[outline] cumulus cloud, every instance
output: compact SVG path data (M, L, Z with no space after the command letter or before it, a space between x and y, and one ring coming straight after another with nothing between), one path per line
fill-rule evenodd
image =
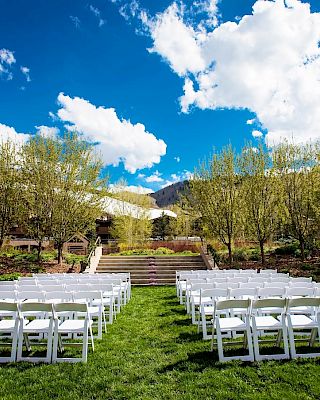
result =
M36 126L36 128L39 134L44 137L47 138L56 138L60 131L57 127L51 127L43 125L39 126Z
M31 81L30 74L30 69L28 67L22 66L21 65L20 69L23 74L25 77L28 83L29 82Z
M266 142L270 145L276 144L283 139L292 137L298 142L319 139L320 113L320 81L319 77L320 65L320 13L311 12L309 4L298 0L257 0L253 6L251 15L245 15L236 22L226 22L210 29L192 25L189 19L184 18L183 9L174 2L162 13L147 21L153 43L151 51L157 53L168 63L175 73L184 78L183 95L180 99L182 111L189 112L191 106L195 106L201 109L247 109L256 114L257 120L266 131Z
M156 182L162 182L164 179L160 176L162 175L159 171L155 171L153 174L145 178L145 181L149 183Z
M263 134L262 132L257 130L253 130L252 132L252 136L255 138L260 138L264 135Z
M161 188L163 188L171 185L175 183L191 179L193 175L190 171L186 170L184 170L184 171L171 174L169 179L166 179L162 185L161 184Z
M10 141L15 143L19 146L24 144L30 137L30 135L29 134L19 133L12 127L0 123L0 140L1 142L5 142Z
M255 121L255 117L254 119L250 119L246 121L246 124L249 125L253 125Z
M0 49L0 76L2 76L8 80L12 80L13 76L12 72L10 70L11 65L17 62L12 51L2 48L4 49Z
M69 129L74 129L83 134L90 140L95 143L100 150L105 163L109 165L117 166L120 162L123 162L125 169L131 173L135 173L137 169L149 168L160 162L161 156L166 155L166 145L163 140L157 139L155 135L147 131L144 125L140 123L134 124L127 120L119 118L114 108L106 108L102 106L97 107L88 101L78 97L72 98L61 93L58 95L58 102L61 107L58 111L57 115L63 121L69 123Z

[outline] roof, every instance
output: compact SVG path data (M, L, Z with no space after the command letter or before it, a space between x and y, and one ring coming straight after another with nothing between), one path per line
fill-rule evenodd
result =
M102 201L102 206L106 214L117 216L131 216L138 219L141 218L148 218L149 220L153 220L162 216L163 214L175 218L178 216L175 213L169 210L161 209L157 208L146 208L126 202L124 201L109 197L105 197Z

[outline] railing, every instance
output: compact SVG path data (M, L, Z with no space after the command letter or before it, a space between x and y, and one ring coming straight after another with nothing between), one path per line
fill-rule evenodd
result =
M102 252L101 240L100 236L98 236L94 244L92 249L89 254L86 260L86 267L84 271L80 271L86 273L90 273L95 272L97 266L99 262Z

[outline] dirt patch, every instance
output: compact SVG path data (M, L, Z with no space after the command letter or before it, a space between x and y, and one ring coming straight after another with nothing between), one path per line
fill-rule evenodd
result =
M56 261L39 263L38 262L18 261L12 258L4 257L0 257L0 275L14 273L18 273L24 276L30 275L33 273L80 273L80 264L72 265L64 263L60 265Z
M296 276L311 277L315 280L319 282L320 280L320 257L313 257L308 259L303 262L299 259L294 257L288 256L271 255L266 258L266 269L276 269L280 272L288 273L292 276ZM261 269L261 261L235 261L233 267L229 267L226 263L219 263L219 268L222 269L238 268L241 269Z

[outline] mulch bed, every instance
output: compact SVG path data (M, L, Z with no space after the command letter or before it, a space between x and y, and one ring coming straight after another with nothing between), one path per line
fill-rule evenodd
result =
M273 255L266 257L266 269L276 269L280 272L290 273L291 276L301 276L308 277L312 276L315 281L320 281L320 257L316 257L308 258L303 262L298 258L287 256L286 257L282 256ZM223 263L219 263L219 268L222 269L238 268L245 269L261 269L262 267L260 261L235 261L233 267Z
M24 276L39 272L48 273L80 273L80 265L74 265L74 266L65 263L59 264L55 261L51 262L45 262L41 263L24 261L18 261L11 258L4 257L0 257L0 275L14 273L18 273Z

